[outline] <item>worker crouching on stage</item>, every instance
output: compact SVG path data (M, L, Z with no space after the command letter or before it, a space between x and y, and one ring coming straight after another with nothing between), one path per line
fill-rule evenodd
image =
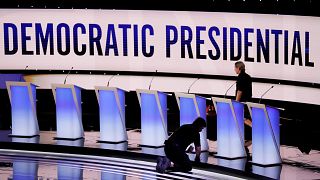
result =
M158 157L157 162L156 171L163 174L167 170L186 172L192 171L192 165L190 160L186 152L187 147L193 142L195 146L195 152L196 154L195 161L200 161L201 148L200 143L200 133L206 126L206 122L203 118L199 117L191 124L187 124L183 125L179 128L165 141L165 145L164 149L166 156L164 157ZM187 152L190 152L194 149L191 145Z

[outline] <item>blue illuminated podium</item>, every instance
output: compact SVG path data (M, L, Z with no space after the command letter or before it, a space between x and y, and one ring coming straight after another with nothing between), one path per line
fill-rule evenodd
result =
M24 137L31 137L39 135L39 129L37 117L36 112L36 85L28 82L12 82L8 81L6 84L11 104L12 116L12 134L9 136Z
M277 165L282 163L280 152L280 126L279 128L280 111L278 108L267 106L263 104L251 103L247 103L252 119L252 163L260 165Z
M216 111L217 117L217 156L231 159L242 158L247 156L244 146L244 104L230 99L212 97L213 103Z
M205 152L201 152L200 157L200 162L203 163L208 163L209 155L209 151L203 151ZM187 153L188 156L190 160L194 160L196 156L196 154L194 153Z
M82 122L82 118L81 97L81 88L77 86L68 84L52 84L52 89L56 105L56 113L57 131L57 135L56 139L77 140L75 139L83 138L84 134Z
M136 90L141 109L141 146L156 147L160 147L164 146L164 141L168 139L167 124L167 94L163 93L153 90Z
M219 166L228 167L226 168L236 169L241 171L245 171L246 163L247 163L247 159L245 158L233 159L217 158L217 165Z
M99 105L100 121L100 137L99 142L114 143L120 143L128 140L126 129L125 118L125 91L121 89L113 87L99 86L95 86L95 90Z
M202 97L192 94L180 93L176 92L175 95L178 105L180 112L180 126L184 125L185 124L191 124L197 117L201 117L206 120L206 99ZM208 151L209 147L207 139L207 128L205 128L201 131L200 136L201 150L204 151Z
M252 165L252 172L255 174L257 174L274 179L281 179L281 174L282 166L278 165L280 166L266 166L268 167L257 165Z

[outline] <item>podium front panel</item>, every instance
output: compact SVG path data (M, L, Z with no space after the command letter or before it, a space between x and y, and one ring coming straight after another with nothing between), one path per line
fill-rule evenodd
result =
M189 124L193 123L194 120L199 116L196 110L195 103L194 105L194 100L192 98L180 97L180 126L184 125L185 124Z
M39 129L38 122L36 114L36 86L32 84L28 83L23 83L7 82L7 86L9 94L11 104L12 118L12 136L34 136L39 134Z
M138 92L138 96L140 96L141 116L141 145L148 146L152 146L156 147L164 145L164 141L168 138L167 129L167 98L166 94L155 91L147 91L143 92Z
M104 90L102 89L98 90L98 95L97 93L99 103L100 125L100 141L115 142L127 141L127 135L125 123L125 92L122 90L118 89L114 88L116 89Z
M241 102L234 101L227 99L213 98L216 111L217 115L217 146L218 156L229 158L238 158L245 157L246 153L244 147L244 104L240 103Z
M75 86L70 87L72 88L64 87L57 87L55 90L56 109L57 127L57 138L59 138L74 139L83 137L82 115L81 104L81 89Z
M281 159L279 150L280 146L280 134L279 121L280 113L278 109L270 107L264 107L251 107L252 123L252 161L255 163L264 165L275 164L281 163Z

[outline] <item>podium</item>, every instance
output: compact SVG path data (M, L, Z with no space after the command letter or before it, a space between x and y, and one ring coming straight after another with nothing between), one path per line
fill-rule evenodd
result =
M141 109L141 142L140 146L148 147L159 148L164 146L164 141L168 139L167 122L167 94L153 90L144 90L138 89L136 91Z
M148 147L142 146L141 148L141 152L144 154L149 154L159 156L166 156L165 154L164 147L156 148L152 147Z
M57 133L57 137L54 139L67 140L76 140L84 137L84 132L82 122L81 96L81 88L77 86L69 84L52 84L52 89L56 106L56 111Z
M212 99L217 115L217 157L227 158L228 159L232 159L243 158L247 156L244 146L244 104L230 99L212 97Z
M99 105L100 123L100 138L98 142L113 143L120 143L124 142L128 140L126 129L125 118L125 91L121 89L113 87L97 86L96 85L95 90Z
M128 141L125 141L121 143L101 143L100 146L101 149L118 150L119 151L127 151L128 149Z
M252 172L255 174L257 174L267 177L274 179L279 179L281 178L281 174L282 166L276 166L264 167L256 165L252 165Z
M234 159L230 160L231 159L226 159L218 158L217 161L217 165L219 166L228 167L226 168L236 169L241 171L245 171L246 163L247 163L247 159L245 158L238 159Z
M208 163L209 157L209 152L207 151L203 152L201 152L200 157L200 162L203 163ZM188 156L190 160L194 160L196 156L196 154L194 153L187 153Z
M11 138L11 142L26 143L30 143L39 144L40 140L40 136L35 136L33 137L27 138L21 137L23 138L19 137L13 137Z
M206 120L206 99L202 97L193 94L179 93L175 93L175 95L178 105L180 112L180 126L184 125L185 124L191 124L198 117L200 117ZM207 139L207 128L205 128L200 132L200 137L201 151L208 151L209 147Z
M80 139L70 141L70 140L59 139L56 141L56 145L67 146L73 146L80 147L84 147L84 143L85 139L84 138L80 138Z
M251 103L247 102L248 107L252 118L252 163L260 165L278 165L282 163L280 152L280 129L279 125L280 115L280 110L276 108L264 105L264 104Z
M11 105L12 115L12 134L9 136L29 138L39 135L39 129L37 117L36 112L36 88L37 86L31 83L27 82L15 82L8 81L6 84L9 97Z

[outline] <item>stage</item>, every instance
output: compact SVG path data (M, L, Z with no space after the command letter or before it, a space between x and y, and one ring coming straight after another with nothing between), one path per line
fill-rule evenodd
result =
M1 131L0 156L1 161L0 174L1 179L5 178L19 177L25 179L33 179L37 178L50 179L143 179L259 179L263 178L268 179L294 179L299 176L308 179L320 179L320 164L318 160L320 156L320 151L311 151L309 155L304 155L296 147L282 146L280 149L283 162L282 166L275 166L267 167L255 166L245 159L228 160L215 157L216 151L216 141L209 141L209 152L202 152L201 157L201 163L194 163L194 168L191 173L183 173L173 172L166 174L160 174L155 171L156 157L160 155L164 155L163 148L156 148L140 147L140 130L137 129L127 130L129 141L116 144L98 143L99 136L99 132L85 132L85 139L80 139L72 141L66 140L53 140L57 133L53 131L41 131L39 136L31 138L23 138L9 137L10 131ZM194 159L194 154L189 154L190 159Z
M58 0L26 1L12 0L0 9L0 37L0 71L0 180L69 179L73 180L82 179L210 179L320 179L320 123L319 119L320 103L320 66L319 35L320 19L319 2L298 0L256 1L224 1L220 0L168 2L160 1L135 1L131 3L124 1L108 1L90 0L76 1ZM174 165L174 169L190 169L190 163L183 151L187 150L193 169L186 173L169 171L169 162L161 160L160 156L165 156L164 148Z

